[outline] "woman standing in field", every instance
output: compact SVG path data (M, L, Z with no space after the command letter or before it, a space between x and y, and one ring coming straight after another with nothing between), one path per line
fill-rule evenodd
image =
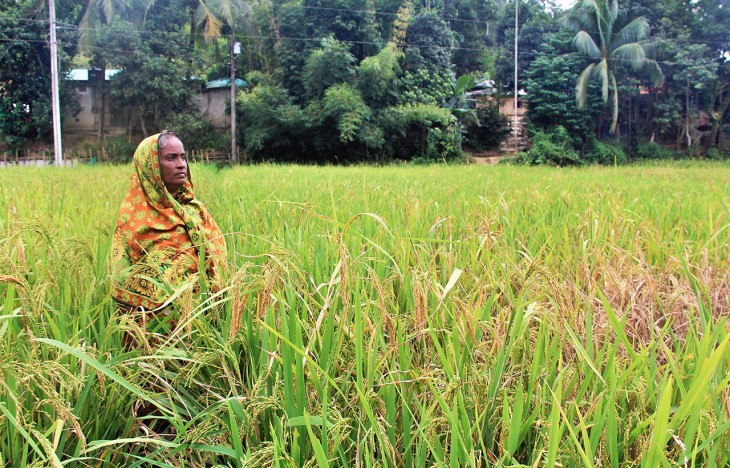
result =
M123 308L156 310L170 297L170 293L188 281L193 281L197 287L201 279L213 292L221 288L220 270L225 264L226 245L221 231L205 206L195 198L184 148L180 139L171 130L143 139L134 155L134 172L129 181L127 194L120 208L113 237L112 255L112 296Z

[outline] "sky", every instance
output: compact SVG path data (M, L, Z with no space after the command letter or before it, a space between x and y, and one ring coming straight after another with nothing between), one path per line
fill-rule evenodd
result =
M571 7L575 4L576 0L556 0L556 4L564 10L565 10Z

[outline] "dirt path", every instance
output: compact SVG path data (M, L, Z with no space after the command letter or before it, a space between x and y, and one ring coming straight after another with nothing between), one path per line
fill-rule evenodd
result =
M479 152L469 152L469 159L472 164L481 165L491 165L499 163L503 159L511 157L511 155L494 150L489 151Z

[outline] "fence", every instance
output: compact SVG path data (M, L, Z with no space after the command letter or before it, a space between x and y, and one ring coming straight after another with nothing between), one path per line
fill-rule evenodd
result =
M0 151L0 165L6 166L11 165L50 165L54 163L54 154L52 150L39 150L28 149L19 151ZM64 165L87 164L93 164L97 162L106 162L120 159L111 157L114 156L107 153L106 149L103 147L97 150L70 150L64 151ZM191 150L188 155L190 161L216 164L230 162L230 153L228 152L209 150ZM245 162L246 158L245 153L238 150L241 157L241 162Z

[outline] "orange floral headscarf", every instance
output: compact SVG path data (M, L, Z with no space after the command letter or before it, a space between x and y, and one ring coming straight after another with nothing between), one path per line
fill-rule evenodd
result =
M170 293L187 281L197 282L201 251L204 251L205 275L211 290L221 289L220 269L225 265L226 246L223 234L203 204L195 199L189 168L187 181L175 199L166 188L162 179L158 154L158 140L160 133L142 140L134 155L134 172L129 181L127 194L120 208L113 237L112 252L112 296L122 303L151 310L160 307L169 297Z

